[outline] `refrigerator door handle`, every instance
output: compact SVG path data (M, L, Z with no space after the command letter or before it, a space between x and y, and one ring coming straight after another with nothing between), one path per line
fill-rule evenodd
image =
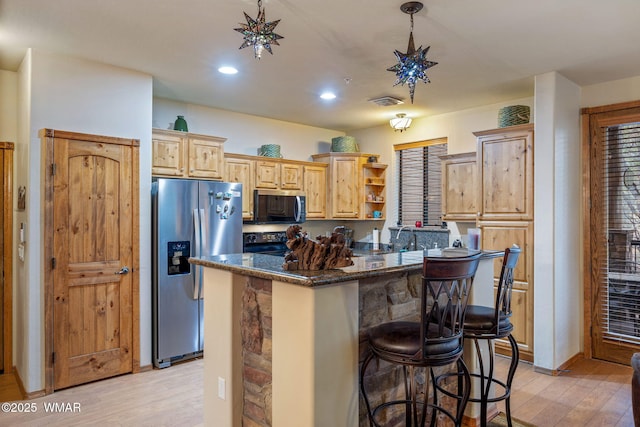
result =
M200 220L201 240L201 253L207 256L207 223L204 209L199 209ZM196 284L196 288L194 291L194 299L203 299L203 268L205 267L197 265L197 269L199 272L199 279Z
M201 217L198 209L194 209L193 212L194 229L195 239L195 257L201 257ZM199 296L199 291L201 279L201 266L195 264L195 277L193 289L193 299L197 300Z

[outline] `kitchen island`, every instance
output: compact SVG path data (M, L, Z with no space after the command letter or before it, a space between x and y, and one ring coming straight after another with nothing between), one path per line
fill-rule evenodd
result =
M333 270L311 271L286 271L282 269L283 257L258 254L235 254L189 259L192 263L204 267L205 321L204 415L205 425L228 426L356 426L365 424L366 415L360 410L358 377L360 356L366 349L366 329L387 321L414 318L417 314L423 257L422 251L355 257L353 266ZM501 252L484 253L479 266L470 303L493 305L493 259L502 256ZM394 373L383 367L366 379L374 386L386 387Z

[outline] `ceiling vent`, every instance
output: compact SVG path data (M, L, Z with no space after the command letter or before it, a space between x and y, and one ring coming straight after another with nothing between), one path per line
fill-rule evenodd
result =
M397 105L405 103L400 99L389 96L384 96L377 98L371 99L368 101L384 107Z

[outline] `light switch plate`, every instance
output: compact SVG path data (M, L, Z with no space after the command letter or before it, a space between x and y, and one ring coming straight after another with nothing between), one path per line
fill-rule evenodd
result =
M218 397L223 400L226 400L226 382L224 378L219 377L218 380Z

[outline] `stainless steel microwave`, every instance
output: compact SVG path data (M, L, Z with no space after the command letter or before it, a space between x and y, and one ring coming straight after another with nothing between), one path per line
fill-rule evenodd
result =
M303 223L306 219L306 204L304 192L294 191L270 190L254 190L254 214L251 223L260 224L276 224Z

